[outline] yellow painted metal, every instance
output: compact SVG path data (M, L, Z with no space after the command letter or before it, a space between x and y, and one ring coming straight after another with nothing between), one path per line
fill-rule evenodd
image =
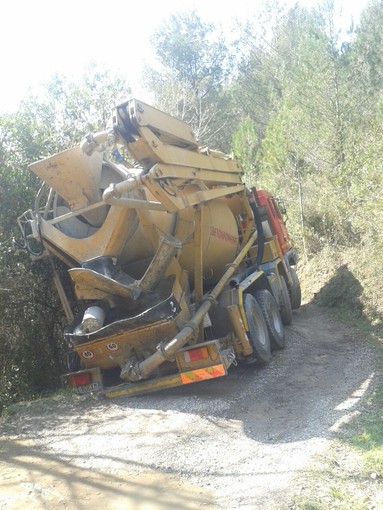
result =
M119 255L123 249L127 241L132 239L137 230L136 212L132 209L122 209L118 207L111 207L103 224L92 234L84 238L75 238L62 231L54 225L50 225L48 221L40 220L40 230L44 239L49 245L49 250L68 264L73 265L69 262L73 260L79 263L101 256L108 256L115 257ZM140 245L137 238L135 245ZM147 243L143 243L145 247Z
M172 289L172 293L180 306L180 312L174 319L157 321L145 326L132 327L128 330L120 332L96 339L92 339L74 347L74 350L80 358L82 367L86 368L99 367L102 369L107 369L120 366L123 367L128 359L136 352L150 352L154 350L156 345L160 344L164 339L173 337L177 331L178 323L183 324L191 317L184 293L186 275L178 265L176 261L173 260L171 270L176 276Z
M150 168L157 163L165 163L175 165L182 165L211 170L226 171L230 173L234 172L243 173L236 161L223 157L218 152L210 152L204 153L196 151L187 151L188 156L185 160L185 149L174 145L165 145L154 133L149 127L140 127L140 134L142 138L139 143L136 142L126 143L127 148L136 160L144 162L146 168Z
M102 207L105 208L105 204L103 201L99 201L92 204L88 206L80 208L70 212L61 214L61 215L47 221L50 225L54 225L59 223L63 224L62 223L73 218L75 218L81 215L85 217L90 211L93 211ZM44 219L46 219L47 213L44 214Z
M234 217L230 210L223 201L217 201L208 202L204 207L204 218L202 226L202 246L203 268L203 276L206 284L216 283L224 273L227 265L233 261L238 251L238 234L237 225ZM183 248L179 260L182 267L186 270L190 272L191 278L194 273L195 256L192 236L195 227L194 214L194 209L187 209L184 215L180 213L179 218L185 220L178 222L175 232L175 236L183 240Z
M32 164L28 167L47 184L60 194L64 199L72 210L76 210L101 200L100 187L100 183L103 157L101 153L95 153L91 156L86 156L78 146L77 148L67 150L53 156Z
M125 383L114 387L106 388L103 392L106 397L113 398L121 396L127 396L145 394L152 392L171 388L184 385L183 384L180 374L173 375L147 380L137 383Z
M216 185L223 184L221 185L236 184L242 184L241 176L237 171L231 172L216 170L211 170L198 168L187 166L163 164L156 164L151 170L152 177L159 179L166 179L171 178L181 180L190 180L201 179L209 185Z
M143 182L153 194L165 207L170 212L175 212L182 209L194 206L201 203L231 195L243 192L244 188L244 184L239 184L232 186L227 186L208 188L204 181L199 182L195 180L195 184L199 185L200 189L196 189L189 186L189 193L177 194L177 186L182 187L183 183L174 183L172 187L168 183L165 187L161 180L153 179L149 172L143 178Z
M102 369L108 369L118 366L122 367L131 356L135 349L142 349L149 351L153 349L153 345L157 345L165 338L170 338L176 333L177 329L175 321L165 321L156 322L148 326L139 327L107 338L96 340L92 340L74 347L74 349L79 355L83 368L91 368L99 366Z
M271 262L279 258L280 258L280 253L277 248L277 239L275 235L273 237L265 241L262 262L263 263ZM255 261L258 251L258 246L256 245L250 249L250 254L251 258Z
M261 271L255 271L248 276L248 277L241 281L238 288L241 298L241 307L242 305L242 295L245 290L249 287L256 282L256 280L264 276L264 273Z
M203 235L204 206L202 205L197 207L195 211L195 219L194 242L194 281L195 301L197 304L201 301L203 294L203 261L202 257Z
M243 304L243 286L240 285L237 290L238 296L238 306L241 316L243 323L245 327L246 331L249 331L249 326L248 324L246 315Z
M118 257L123 265L154 256L161 234L171 234L183 243L182 253L179 259L182 267L190 272L192 281L194 272L194 255L193 236L195 221L193 208L189 207L172 215L161 211L126 209L112 206L101 226L85 237L72 237L69 231L76 226L71 224L63 231L60 225L53 225L48 221L40 218L40 230L51 251L69 265L74 265L101 256ZM203 239L204 277L207 281L216 282L223 273L226 265L232 261L238 249L238 235L237 226L233 213L223 200L212 200L205 205L207 209L203 229ZM186 194L197 194L199 188L195 185L186 185L177 190L181 202ZM85 296L81 289L88 286L82 281L82 277L79 269L78 278L79 296ZM96 290L93 296L88 298L100 299L105 293ZM153 196L147 189L143 196L148 200L152 200ZM163 194L168 196L171 191L159 186ZM81 222L75 218L69 221ZM220 252L220 257L215 256Z
M251 235L255 226L255 220L254 215L249 202L246 195L245 189L240 195L240 203L243 209L240 213L246 220L246 226L244 230L241 246L244 246L247 242Z
M169 115L143 102L136 99L131 99L127 104L126 108L132 120L138 129L142 129L143 127L147 127L152 130L154 129L161 134L161 138L165 143L172 144L178 144L184 147L198 149L198 144L192 131L189 125L184 122Z
M238 340L239 340L240 350L239 354L243 356L247 356L253 354L253 349L251 345L248 337L245 331L248 331L248 327L247 320L244 324L243 315L240 310L239 306L233 305L227 308L235 333ZM241 306L242 311L244 306Z
M75 297L80 300L87 299L97 300L100 299L106 299L112 295L124 298L132 299L132 290L126 286L101 274L89 269L79 268L72 268L68 273L74 285Z
M135 383L127 383L117 386L104 389L103 393L106 397L113 398L121 396L128 396L144 394L180 386L187 384L201 382L210 379L220 377L227 375L227 368L222 364L217 365L173 375L143 381Z
M52 277L61 303L65 314L68 321L71 322L75 319L67 297L60 279L56 268L52 259L52 257L49 257L49 262L52 272Z

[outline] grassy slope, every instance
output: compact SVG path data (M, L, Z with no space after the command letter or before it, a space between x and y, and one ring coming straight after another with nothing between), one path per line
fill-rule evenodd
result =
M335 433L330 446L324 453L316 458L310 468L301 473L286 504L286 508L304 510L362 510L383 509L383 283L380 275L382 264L382 255L364 252L354 249L340 253L329 249L301 266L299 273L304 300L313 301L326 308L338 319L356 328L365 339L373 344L376 350L377 366L375 388L363 405L348 423L344 425Z

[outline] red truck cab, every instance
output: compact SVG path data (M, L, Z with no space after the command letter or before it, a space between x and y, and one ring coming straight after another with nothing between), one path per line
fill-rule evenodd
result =
M260 206L265 206L269 220L272 231L277 236L279 244L284 255L293 247L287 228L278 204L276 198L269 192L265 190L257 190L258 201Z

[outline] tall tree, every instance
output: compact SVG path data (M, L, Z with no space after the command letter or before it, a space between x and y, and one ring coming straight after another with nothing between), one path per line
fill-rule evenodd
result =
M228 147L230 142L227 138L225 131L230 118L222 107L224 92L224 85L230 74L232 56L224 41L223 36L212 23L203 22L195 11L173 14L159 29L153 36L152 41L159 65L158 69L146 68L146 84L155 95L155 102L158 107L191 124L198 139L205 143Z
M249 187L256 185L256 155L258 148L258 141L255 127L253 122L248 115L239 125L238 128L234 134L232 143L234 155L236 156L239 161L244 172L244 180Z
M382 212L383 208L383 182L381 168L381 162L383 150L383 129L382 125L383 97L382 67L383 59L383 37L381 28L383 21L383 1L375 0L370 2L362 13L360 23L355 32L354 40L348 49L346 56L349 70L354 79L350 93L354 98L354 104L350 112L350 118L352 119L350 141L347 148L352 157L353 165L349 172L348 178L350 185L350 200L352 204L351 218L353 226L360 234L363 243L381 248L383 244Z
M292 227L293 233L303 241L310 240L309 248L313 250L319 249L323 241L334 244L344 244L352 241L354 235L344 211L348 197L349 183L345 176L348 161L346 147L348 135L349 88L350 84L332 22L332 7L327 1L324 9L308 10L298 6L290 11L283 22L276 29L270 45L267 67L274 75L277 85L272 88L272 107L266 132L258 155L262 178L293 199L291 206L296 211L295 218L299 219ZM322 191L316 202L306 199L314 194L319 185Z

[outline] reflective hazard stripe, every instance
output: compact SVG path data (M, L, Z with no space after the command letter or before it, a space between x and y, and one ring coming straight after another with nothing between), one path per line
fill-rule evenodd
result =
M180 375L183 384L187 384L191 383L198 382L209 379L226 375L225 367L221 364L213 366L181 373Z

